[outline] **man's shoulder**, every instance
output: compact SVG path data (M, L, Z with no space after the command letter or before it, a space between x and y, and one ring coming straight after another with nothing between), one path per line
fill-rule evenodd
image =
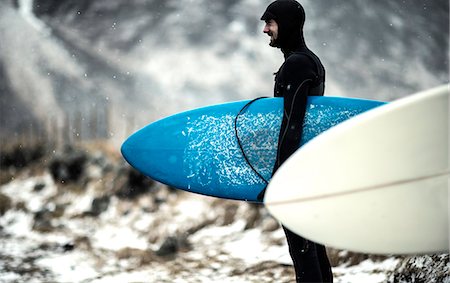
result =
M300 52L294 52L286 58L286 63L309 63L315 59L316 58L318 59L316 55L313 52L309 51L302 51Z
M310 67L316 69L315 64L312 57L313 55L308 54L305 52L294 52L296 53L292 53L289 57L287 57L284 63L285 67L289 69L293 68L297 68L302 67L300 68Z

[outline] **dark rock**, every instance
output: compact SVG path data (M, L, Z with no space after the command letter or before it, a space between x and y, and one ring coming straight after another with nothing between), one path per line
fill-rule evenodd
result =
M71 251L75 249L75 244L71 242L67 243L63 245L62 246L63 251L66 252Z
M280 228L280 225L278 221L271 217L265 217L262 222L261 224L261 228L263 232L273 232Z
M254 228L258 226L261 220L261 213L260 208L263 206L260 204L252 203L248 203L248 205L249 207L245 216L246 223L245 230Z
M158 205L162 204L167 202L167 199L164 197L162 197L156 196L154 199L155 204Z
M33 191L38 192L42 191L45 187L46 185L43 183L38 183L34 186Z
M149 264L155 261L154 253L152 251L148 250L143 250L132 248L127 247L117 251L116 253L116 257L121 260L129 260L131 259L136 260L139 262L137 267L138 267Z
M133 199L143 194L150 192L151 188L154 186L155 182L141 173L134 169L128 166L127 166L119 170L118 175L115 181L115 188L114 190L119 198Z
M442 254L440 255L429 255L405 257L401 261L397 267L388 277L387 283L402 282L422 282L433 283L450 282L450 254Z
M110 202L110 196L103 196L101 197L95 198L92 202L91 208L89 214L93 216L98 216L102 213L108 209Z
M86 236L80 236L76 238L75 237L74 244L77 249L92 250L92 246L90 238Z
M231 203L222 203L222 200L217 200L214 206L216 206L222 209L223 209L223 211L219 220L219 224L225 226L232 224L235 221L237 213L239 206L238 204L233 202Z
M58 218L63 216L65 212L66 208L68 204L56 204L52 210L51 210L53 218Z
M55 251L57 249L57 245L53 244L55 243L43 242L45 243L41 243L32 251Z
M10 170L3 170L3 168L1 168L0 171L0 185L3 185L8 183L14 180L15 176L14 171Z
M53 214L50 210L46 209L43 209L35 213L34 217L33 230L35 230L41 232L50 232L54 230L54 228L51 222L53 218Z
M1 193L0 194L0 215L4 215L10 208L11 210L12 205L12 201L11 200L8 196Z
M168 236L164 241L160 247L155 253L158 257L172 258L180 251L187 249L191 246L189 244L186 236Z
M178 251L179 247L177 238L173 237L167 237L160 247L156 253L156 255L161 256L170 256L176 254Z
M84 173L85 165L88 160L88 157L85 152L75 149L71 147L66 147L63 153L58 155L50 162L49 167L50 172L55 181L66 184L73 182L79 182Z
M17 210L25 212L28 212L28 208L25 202L23 201L17 201L19 202L15 203L14 208Z
M23 168L30 164L39 160L44 156L46 152L46 147L42 144L24 145L20 144L16 144L8 147L2 147L2 153L0 156L0 167L3 168L13 167L14 168Z
M343 266L354 266L359 264L364 261L369 259L375 262L381 262L390 257L387 255L367 254L363 253L351 252L351 251L335 249L331 248L327 248L327 252L330 263L332 267Z

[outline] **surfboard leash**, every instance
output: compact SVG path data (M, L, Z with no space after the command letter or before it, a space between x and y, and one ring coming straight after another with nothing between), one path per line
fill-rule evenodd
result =
M248 158L242 145L241 139L239 137L237 124L239 117L240 116L241 116L243 112L247 110L250 106L252 104L256 101L265 98L269 98L267 97L259 97L250 101L243 106L236 116L234 120L234 126L235 134L237 141L239 147L244 158L246 162L252 170L266 185L267 186L269 182L255 169Z

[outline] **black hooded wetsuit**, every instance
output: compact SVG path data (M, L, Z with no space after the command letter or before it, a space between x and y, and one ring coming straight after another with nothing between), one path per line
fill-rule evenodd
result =
M305 46L303 45L284 53L286 59L275 76L274 97L284 97L284 113L279 138L276 163L273 172L275 172L284 161L299 148L300 142L302 135L302 127L306 109L307 96L322 96L324 88L325 71L318 57Z
M284 113L280 132L276 162L273 169L274 173L285 160L298 149L301 139L303 121L305 116L307 97L312 95L319 96L324 95L325 69L317 56L307 48L303 36L303 25L305 17L303 7L297 2L293 0L278 0L269 5L261 19L265 21L273 19L278 25L278 37L275 43L283 52L285 60L275 77L274 97L284 97ZM307 240L294 233L283 226L286 235L290 254L294 264L297 282L332 282L333 278L330 264L324 246ZM306 214L298 217L308 217Z

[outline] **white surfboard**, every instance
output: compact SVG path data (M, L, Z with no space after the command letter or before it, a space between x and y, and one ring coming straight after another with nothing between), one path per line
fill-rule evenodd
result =
M323 133L302 147L285 162L273 177L267 189L264 201L270 212L284 225L305 238L333 247L361 252L385 254L413 254L443 252L449 252L449 181L450 177L449 162L449 84L406 97L357 116Z

